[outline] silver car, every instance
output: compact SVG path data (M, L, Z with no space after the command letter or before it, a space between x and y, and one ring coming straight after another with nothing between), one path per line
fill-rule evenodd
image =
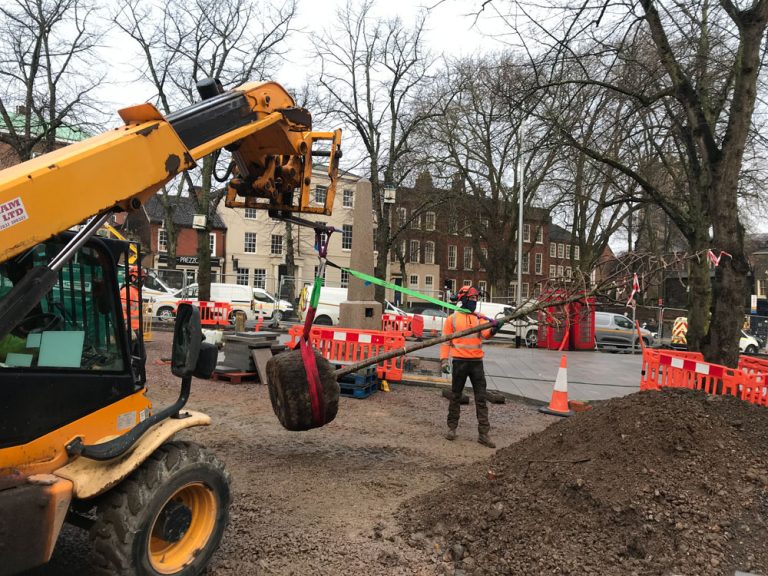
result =
M620 314L607 312L595 312L595 340L597 348L612 347L619 347L624 348L634 346L639 347L638 333L630 318ZM644 328L640 328L640 333L644 344L647 346L653 345L653 336L651 332Z

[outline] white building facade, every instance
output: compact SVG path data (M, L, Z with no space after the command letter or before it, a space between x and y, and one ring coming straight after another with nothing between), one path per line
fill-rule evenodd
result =
M252 209L230 209L221 204L219 214L227 226L225 275L222 281L262 288L273 294L280 294L282 298L293 300L302 286L313 281L319 263L315 243L315 234L313 229L290 224L296 270L295 277L289 277L286 262L286 258L289 242L286 222L270 218L266 210ZM311 214L297 214L304 218L334 227L336 231L332 234L328 251L328 259L341 266L349 266L352 245L354 194L358 176L339 173L331 217ZM313 205L324 205L329 182L326 169L314 169L310 194ZM328 267L325 276L327 286L346 286L348 281L339 269Z

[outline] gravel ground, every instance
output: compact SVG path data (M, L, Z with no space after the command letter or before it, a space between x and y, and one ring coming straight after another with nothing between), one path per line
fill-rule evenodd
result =
M210 575L422 575L445 574L453 565L412 542L412 532L403 532L397 519L399 508L416 497L457 484L484 467L494 452L477 444L474 404L463 406L458 441L443 440L447 403L436 389L393 385L391 393L379 392L364 400L341 398L338 417L324 428L301 433L283 430L272 412L266 386L195 380L188 407L210 414L214 425L183 432L179 437L205 444L224 461L232 477L233 502L230 523L221 546L206 573ZM526 405L511 402L491 406L492 435L500 449L546 427L554 421ZM51 564L30 573L37 575L88 576L91 545L80 530L66 525ZM171 374L168 366L157 366L154 361L169 355L171 333L155 332L155 341L147 345L149 394L158 408L175 400L179 383Z

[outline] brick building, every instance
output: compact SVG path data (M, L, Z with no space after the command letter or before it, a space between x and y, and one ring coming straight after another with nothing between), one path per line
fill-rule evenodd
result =
M403 283L403 271L400 256L405 260L405 282L409 287L441 298L465 285L474 285L490 299L501 302L515 302L518 298L516 276L508 286L501 290L491 285L487 267L494 265L489 262L486 242L473 237L479 227L488 226L487 217L467 215L450 202L441 202L452 193L432 187L430 178L420 177L414 188L399 188L391 220L393 230L403 229L394 252L390 256L389 278L396 283ZM571 277L573 270L579 266L579 249L568 231L553 224L546 210L536 207L525 210L523 226L522 287L521 296L526 299L538 296L551 278L560 281ZM514 259L517 255L517 241L513 240L509 251Z
M174 197L173 223L178 233L175 263L175 269L184 273L186 284L196 282L198 270L197 239L198 231L193 228L193 218L196 212L195 205L189 197ZM165 224L163 207L158 197L154 196L143 206L149 225L149 245L141 247L147 255L144 263L161 271L169 269L168 252L168 234ZM214 214L210 236L211 256L211 278L213 282L221 281L226 255L226 239L227 227L218 214ZM161 273L161 277L169 277L170 275ZM178 281L170 280L175 285Z

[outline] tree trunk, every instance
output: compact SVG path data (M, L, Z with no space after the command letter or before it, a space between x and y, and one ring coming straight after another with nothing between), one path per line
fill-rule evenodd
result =
M211 263L209 237L209 232L207 227L204 229L197 230L198 258L198 299L201 301L210 301L211 267Z
M711 284L708 261L706 254L708 243L706 237L707 231L700 231L698 238L690 239L690 246L694 254L699 255L690 259L688 283L688 328L686 336L688 349L694 351L701 351L703 346L709 323L709 315L711 299Z
M294 246L292 227L291 222L285 222L286 253L285 257L286 267L286 280L284 290L278 294L278 298L285 298L292 302L295 300L295 280L296 272Z
M198 279L199 301L210 301L211 268L211 253L209 239L209 234L211 233L214 214L210 214L212 176L214 165L214 155L207 155L203 160L201 174L201 185L197 190L197 205L198 213L206 215L206 222L205 229L198 231Z
M167 235L167 254L168 258L167 265L167 269L176 270L176 261L178 238L178 231L175 225L169 217L165 222L165 227Z
M374 269L374 274L377 278L387 280L386 275L390 246L390 231L389 218L391 205L381 203L382 208L380 212L381 216L376 230L375 245L377 252L377 258ZM374 296L375 300L383 304L385 299L385 290L383 286L375 285ZM374 194L374 203L376 199L379 194Z
M720 192L715 188L711 196L717 216L713 223L713 245L715 253L722 256L715 272L712 318L707 342L702 350L707 361L734 367L738 365L740 351L739 347L740 331L744 319L746 300L746 279L749 268L743 248L744 230L739 220L735 194L727 194ZM736 178L731 178L732 182L725 182L721 186L737 186ZM720 251L730 255L723 255Z

